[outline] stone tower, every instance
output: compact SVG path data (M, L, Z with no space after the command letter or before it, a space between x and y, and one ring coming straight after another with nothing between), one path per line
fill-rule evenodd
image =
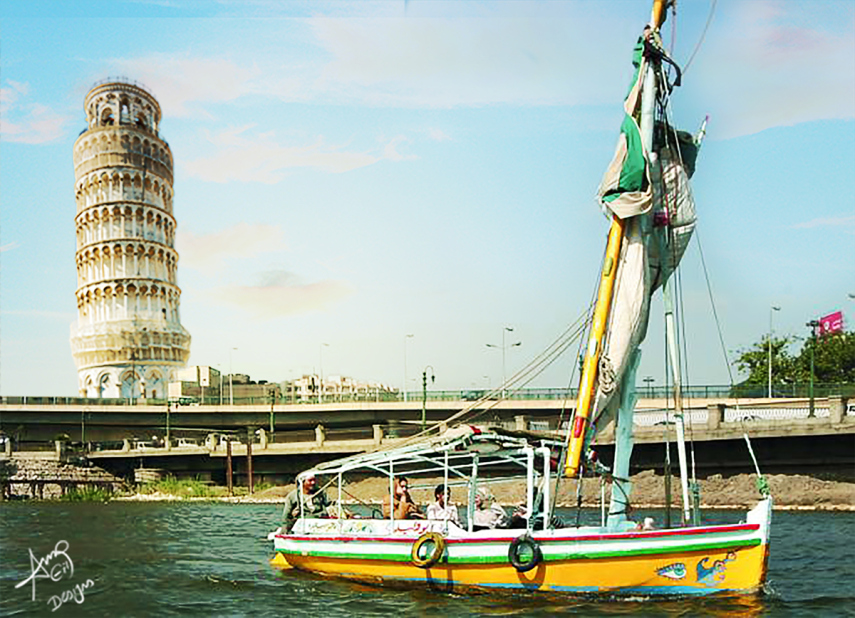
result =
M190 351L190 337L179 321L180 290L176 282L178 255L174 248L176 222L173 212L173 159L169 146L157 133L162 112L156 99L139 85L110 80L94 85L83 102L89 124L74 144L77 249L76 254L78 319L71 336L72 353L77 367L80 396L165 399L171 371L186 365Z

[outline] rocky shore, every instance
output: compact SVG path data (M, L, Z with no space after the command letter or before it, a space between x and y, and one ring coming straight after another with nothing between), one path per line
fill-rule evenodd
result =
M855 482L824 479L801 475L767 475L767 480L777 509L808 510L834 510L855 511ZM738 474L726 478L716 474L701 481L701 505L706 508L745 509L754 506L759 496L754 475ZM632 477L633 486L632 503L635 508L661 508L665 506L664 479L650 470ZM379 504L388 489L388 480L379 478L371 478L348 484L346 488L347 494L369 504ZM519 482L490 484L490 490L501 505L510 506L521 504L525 499L525 489ZM411 490L414 500L424 505L432 501L432 489L442 478L411 480L413 486L427 486ZM582 489L582 505L588 507L600 507L600 485L596 479L585 479ZM558 506L574 506L576 502L576 482L571 481L562 484L558 490ZM292 486L270 488L244 500L269 501L283 499ZM677 476L672 481L672 505L679 509L681 505L680 482ZM464 489L455 488L452 492L452 499L459 504L465 501ZM607 488L606 499L610 496Z
M236 488L237 497L227 497L225 487L205 487L203 496L147 491L139 492L129 488L122 480L95 466L78 466L60 461L17 460L3 460L0 466L0 484L9 496L43 499L58 499L71 488L86 486L107 487L112 493L112 499L144 501L213 500L241 503L277 503L283 501L293 485L270 487L246 496L246 488ZM777 509L855 511L855 482L848 479L821 478L812 476L774 474L766 476ZM759 497L755 475L738 474L730 476L714 475L700 481L702 506L709 508L734 509L749 509ZM665 506L664 478L650 471L632 476L632 503L634 508L661 508ZM349 482L345 488L345 500L350 503L380 504L388 489L388 479L375 477ZM498 503L509 507L521 504L525 498L523 484L519 481L489 484ZM443 480L438 477L427 479L412 479L412 495L419 504L428 504L432 499L432 488ZM595 479L585 479L581 493L583 507L598 507L600 503L600 483ZM576 502L576 481L561 483L556 502L561 506L574 506ZM672 506L679 509L681 504L679 477L672 478ZM458 504L466 502L463 488L453 488L452 499ZM610 496L606 488L606 500Z
M83 466L47 458L11 458L0 460L0 498L25 497L40 499L53 499L61 497L70 491L85 488L99 488L111 493L120 491L126 488L126 484L123 480L96 466Z
M785 510L855 511L855 482L823 479L801 475L768 475L767 479L775 502L775 509ZM759 498L754 475L739 474L725 478L717 474L701 481L701 503L703 508L732 509L750 509ZM188 500L217 500L238 503L281 503L294 485L271 487L250 495L231 497L183 497L167 494L133 494L117 497L118 500L161 501ZM633 508L664 508L664 479L650 471L633 476ZM379 505L388 489L388 480L380 478L371 478L347 484L345 502ZM508 508L524 502L524 488L517 484L492 484L490 488L497 501ZM413 498L421 505L431 502L431 487L441 482L440 478L414 480ZM582 490L582 504L586 507L600 507L600 488L597 480L586 480ZM570 507L576 504L575 482L565 483L558 491L558 506ZM672 481L672 506L676 509L681 508L680 484L676 476ZM459 504L466 500L462 489L456 488L452 492L452 499ZM334 489L328 489L331 496Z

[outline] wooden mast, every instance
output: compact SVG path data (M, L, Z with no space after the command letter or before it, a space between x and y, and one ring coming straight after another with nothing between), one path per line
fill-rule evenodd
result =
M611 223L596 304L594 311L591 332L585 354L575 414L569 437L567 456L565 461L564 476L569 477L575 476L578 472L587 429L597 388L597 372L611 306L618 263L624 235L625 222L613 215ZM665 10L672 0L654 0L650 24L652 30L658 30L665 19Z

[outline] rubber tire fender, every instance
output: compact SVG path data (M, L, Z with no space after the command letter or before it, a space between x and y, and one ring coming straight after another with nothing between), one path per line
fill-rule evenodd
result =
M543 559L543 555L539 544L529 534L525 534L516 538L511 542L508 552L508 558L510 562L519 573L528 572L537 566ZM527 561L523 562L520 558L523 548L527 546L531 556Z
M438 563L443 556L446 546L445 538L439 532L426 532L419 537L413 544L411 552L411 559L414 565L426 569L431 567ZM426 557L421 557L420 550L428 543L433 543L433 549Z

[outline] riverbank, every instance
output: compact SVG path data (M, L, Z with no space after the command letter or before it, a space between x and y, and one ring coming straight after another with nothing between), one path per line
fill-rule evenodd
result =
M95 466L82 467L60 462L18 460L0 465L0 488L9 498L58 499L91 501L114 500L139 501L217 501L241 503L282 503L294 485L271 486L258 484L254 493L248 496L246 487L235 487L231 498L226 488L195 480L177 480L171 477L133 488L120 479ZM804 475L772 474L765 477L774 499L776 510L799 510L855 511L855 483L848 477L837 478ZM747 509L754 505L758 497L755 475L737 474L729 476L714 475L699 481L701 505L706 508ZM632 476L632 504L634 508L663 508L665 504L665 479L650 470ZM342 499L349 504L379 505L389 490L388 479L380 476L350 480L343 489ZM489 488L499 504L511 508L525 501L524 483L520 479L481 485ZM441 477L411 479L411 492L416 502L424 506L433 501L433 488L443 481ZM601 487L598 479L584 479L580 493L582 506L600 507ZM560 483L556 500L558 506L571 507L577 504L576 480ZM683 505L679 479L673 476L671 486L671 505L677 510ZM458 505L466 502L465 488L452 487L451 498ZM337 489L333 483L327 490L331 497L335 496ZM610 498L609 487L605 487L606 501Z
M777 510L855 511L855 482L817 478L805 475L766 475ZM715 475L700 481L702 507L716 509L750 509L759 497L754 475L739 474L728 477ZM203 496L181 495L161 492L129 494L113 498L117 500L143 501L212 500L237 503L282 503L294 485L266 488L251 495L225 496L225 488L209 488L210 494ZM648 471L633 476L633 507L637 509L646 508L663 508L666 503L664 495L664 478ZM379 505L388 490L388 479L378 477L365 479L347 484L344 489L344 502L351 504ZM490 489L498 503L510 508L525 501L524 489L519 482L490 484ZM412 494L415 501L424 505L432 501L432 488L443 481L438 478L412 480ZM586 479L582 488L582 506L594 508L600 506L600 485L595 479ZM559 506L570 507L576 505L576 483L572 481L563 483L559 489L557 502ZM680 480L675 476L672 480L672 507L681 509ZM464 489L455 487L452 491L452 500L459 504L465 501ZM331 485L327 490L332 498L336 490ZM610 495L606 489L606 500Z

